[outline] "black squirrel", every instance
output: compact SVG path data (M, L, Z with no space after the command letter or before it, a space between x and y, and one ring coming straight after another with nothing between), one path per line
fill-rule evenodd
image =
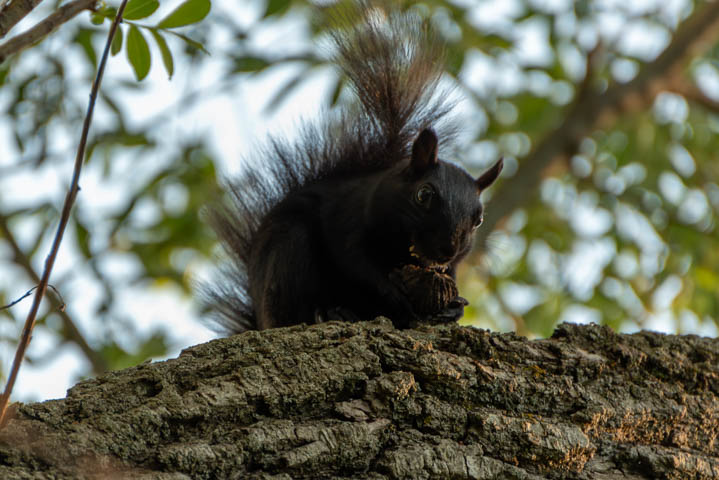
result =
M231 201L211 209L209 219L229 257L216 284L203 286L205 297L218 322L231 333L336 319L352 320L373 318L380 314L391 318L397 328L405 328L431 315L451 322L461 316L467 301L458 296L454 281L456 267L471 249L472 234L482 221L481 192L494 182L502 168L502 159L476 180L463 169L438 158L439 137L445 143L453 138L458 125L447 118L454 104L439 83L442 72L442 47L421 19L410 13L380 13L378 9L364 8L365 20L358 26L337 30L332 36L337 63L350 82L359 102L356 107L349 107L315 125L305 125L297 141L271 140L261 167L249 170L228 184ZM430 300L422 308L417 307L425 297Z

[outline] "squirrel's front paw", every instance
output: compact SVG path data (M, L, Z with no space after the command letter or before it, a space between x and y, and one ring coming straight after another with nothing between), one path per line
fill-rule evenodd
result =
M337 306L339 307L329 308L323 311L322 321L333 321L354 322L358 322L362 319L353 311L348 308Z
M464 314L464 309L469 303L464 297L457 296L442 310L435 314L428 316L428 322L436 324L441 323L448 323L458 321Z

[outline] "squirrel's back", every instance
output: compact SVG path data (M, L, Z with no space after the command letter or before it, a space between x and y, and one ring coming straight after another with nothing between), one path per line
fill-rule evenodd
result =
M454 126L447 116L453 105L439 84L443 68L442 47L421 18L413 13L388 12L364 6L360 9L364 20L346 28L338 28L332 35L336 63L347 78L358 101L334 115L326 114L316 123L305 125L294 142L273 138L261 153L261 169L248 170L228 184L230 201L211 210L209 217L228 258L214 283L202 288L217 321L231 332L311 321L313 315L322 314L311 301L302 301L300 297L324 298L336 279L322 277L339 273L352 277L355 268L340 258L328 259L322 250L328 243L347 244L347 250L367 247L338 226L336 231L327 231L328 217L322 217L327 210L322 204L331 195L345 195L347 216L358 215L357 209L367 210L370 200L361 197L363 189L375 188L384 172L392 171L412 157L418 133L437 129L444 143L453 138ZM349 193L349 184L360 178L368 178L366 186ZM352 287L362 292L365 283L359 282ZM350 225L361 229L360 218ZM303 277L301 284L291 277ZM273 317L292 315L284 320ZM274 307L284 301L287 307Z

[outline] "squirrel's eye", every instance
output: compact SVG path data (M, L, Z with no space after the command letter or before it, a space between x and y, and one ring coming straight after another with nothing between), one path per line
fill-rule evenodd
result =
M420 205L424 207L428 207L434 194L434 189L428 184L424 184L417 190L415 198L416 202Z

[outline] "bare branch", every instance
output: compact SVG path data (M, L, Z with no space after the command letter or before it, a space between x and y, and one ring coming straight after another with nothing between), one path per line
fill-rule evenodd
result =
M43 274L38 286L31 309L28 315L8 379L5 390L0 398L0 426L2 426L5 416L10 395L14 386L25 351L29 344L39 306L47 288L49 277L53 267L65 229L69 220L71 210L79 189L79 179L84 157L86 144L98 91L100 86L113 38L122 17L127 1L123 0L110 29L102 58L99 64L97 74L92 86L88 108L86 115L75 161L72 182L65 199L60 221L50 253L47 257Z
M9 56L18 53L40 41L59 27L59 26L73 18L84 10L93 9L97 0L75 0L62 6L50 15L44 20L27 31L12 38L0 46L0 64ZM2 14L0 16L0 29L3 19Z
M542 140L528 157L521 162L518 173L511 180L504 182L493 197L487 210L483 227L478 230L475 252L483 250L487 237L502 219L531 199L531 194L541 182L545 168L556 159L574 152L582 139L591 134L593 130L607 124L616 116L629 110L634 111L647 108L660 91L669 87L688 60L711 47L719 37L719 9L716 2L706 2L680 25L670 44L660 56L644 66L633 80L625 84L612 84L604 93L591 90L578 93L577 99L559 126Z

